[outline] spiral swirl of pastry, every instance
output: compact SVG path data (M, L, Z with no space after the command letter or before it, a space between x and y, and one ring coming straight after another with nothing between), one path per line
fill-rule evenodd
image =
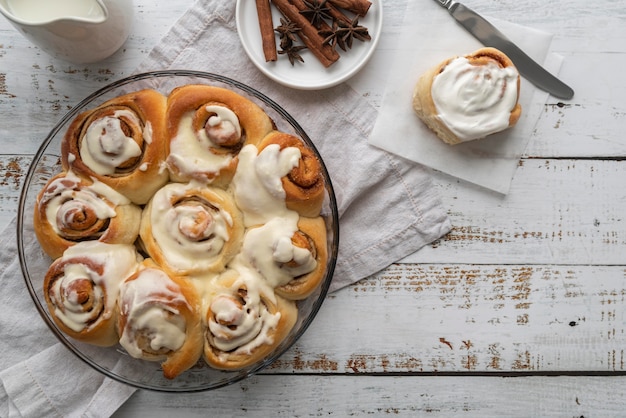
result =
M105 243L118 244L133 244L138 235L141 209L119 193L102 183L79 178L71 172L65 172L57 175L50 180L38 195L34 216L34 230L44 251L52 258L58 258L69 247L81 241L90 240L98 240Z
M519 97L520 79L519 73L510 59L499 50L492 48L481 48L473 53L462 57L453 57L432 68L420 77L414 91L413 100L413 107L417 115L446 143L453 144L474 140L499 132L516 124L521 114L521 107L518 102Z
M239 369L258 362L273 351L284 339L292 328L297 317L297 309L293 303L273 294L272 290L264 286L262 282L250 278L247 272L239 272L230 269L220 278L219 289L211 299L205 318L206 326L204 356L208 364L215 368L229 370Z
M272 121L262 109L247 99L229 90L213 86L199 85L188 85L174 89L168 97L167 117L169 130L169 152L167 161L171 176L176 181L188 181L193 179L212 183L216 186L226 186L232 177L237 164L236 156L244 145L258 143L273 127Z
M167 274L147 258L138 272L124 281L120 287L119 306L119 323L120 343L132 357L161 363L165 377L172 379L195 364L202 354L202 336L200 310L200 300L196 290L188 281Z
M164 144L166 98L155 90L142 90L112 99L93 109L85 112L76 117L68 129L62 141L62 161L64 169L71 169L81 176L94 177L117 190L138 204L145 204L154 192L168 180L168 173L164 166L166 150Z
M288 148L297 148L300 152L300 157L298 162L282 179L282 183L285 194L285 201L288 209L296 211L302 216L311 217L315 217L319 215L322 207L324 196L324 189L325 185L323 176L321 163L310 147L305 144L300 138L283 132L275 131L265 137L258 146L259 152L261 152L267 147L273 144L279 145L280 150Z
M276 218L259 227L250 229L245 235L241 253L243 261L261 274L276 293L288 299L298 300L306 298L317 288L324 276L327 259L326 227L323 218L300 218L296 215L286 218Z
M243 228L241 214L228 193L221 189L209 187L191 182L187 184L179 183L170 183L158 191L144 210L140 228L140 236L147 252L157 263L173 273L181 275L190 275L222 271L227 263L232 259L239 250L243 234Z
M140 258L133 246L120 244L106 244L95 241L87 241L78 244L67 250L62 257L55 260L48 269L44 281L44 296L53 319L60 329L73 338L96 345L109 346L116 344L118 340L115 325L117 314L115 307L120 283L136 271Z

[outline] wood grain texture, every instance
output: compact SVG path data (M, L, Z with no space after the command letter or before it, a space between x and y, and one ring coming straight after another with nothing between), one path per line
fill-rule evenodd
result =
M623 416L626 409L626 221L626 143L623 139L626 85L620 72L626 64L626 9L621 1L472 0L466 4L479 13L553 33L552 50L565 58L559 75L577 91L573 100L564 102L551 97L543 108L514 177L510 193L504 197L434 171L433 176L454 228L447 236L369 278L329 296L315 321L300 341L263 374L211 393L169 396L140 390L118 413L116 417L169 416L498 416ZM194 0L137 0L133 31L124 48L103 63L76 67L51 58L24 40L5 20L0 20L0 226L5 227L16 214L21 185L33 154L56 121L88 94L116 79L128 76ZM399 34L407 0L385 0L384 4L384 31L372 61L348 82L375 106L381 106L388 66L394 55L395 37Z
M574 266L394 264L382 273L329 296L313 325L297 344L267 371L274 373L334 373L363 374L463 372L481 373L502 372L624 372L626 342L624 324L626 270L622 267ZM327 348L329 339L333 341L333 348Z
M144 392L137 393L113 417L132 417L177 416L182 409L187 417L223 416L278 417L339 417L362 416L387 417L536 417L623 417L626 377L594 377L582 379L567 377L535 377L513 378L489 377L447 377L349 376L338 378L323 376L270 376L264 375L209 393L166 396L158 393Z

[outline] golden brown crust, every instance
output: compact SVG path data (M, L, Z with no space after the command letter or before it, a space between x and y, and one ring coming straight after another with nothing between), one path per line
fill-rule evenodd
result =
M134 357L161 362L165 378L174 378L192 366L204 355L207 364L217 369L236 370L263 360L285 341L297 321L298 311L295 301L308 297L318 288L325 275L328 260L325 223L320 214L326 191L321 162L312 149L301 138L278 131L269 116L254 103L230 90L211 86L188 85L174 89L167 97L153 90L145 90L116 97L93 109L79 114L71 123L61 143L63 172L51 179L38 195L34 213L35 232L42 248L55 259L45 280L45 292L49 311L60 330L75 339L96 345L107 346L119 343L131 353L130 340L137 341L141 348L134 351ZM302 251L291 261L282 261L278 268L287 267L288 272L271 284L243 260L242 245L246 229L241 211L236 204L229 187L237 167L239 149L248 144L254 145L259 152L271 144L299 149L302 157L297 167L280 180L286 193L285 207L299 214L298 230L292 237L293 246L309 249L317 262L312 272L301 274L314 267L307 253ZM190 131L204 129L208 118L218 114L206 106L221 106L234 111L244 131L242 143L221 131L216 154L233 152L231 164L211 178L211 174L185 175L172 168L168 160L170 139L176 137L181 119L190 120ZM179 312L185 323L185 342L178 350L152 349L146 331L134 329L129 318L131 301L123 299L121 289L130 286L143 275L155 270L165 275L185 300L185 304L163 295L172 287L154 282L147 289L155 304L172 302L170 312ZM244 349L219 350L208 323L218 321L210 308L212 302L225 299L258 310L264 337ZM106 268L95 263L88 248L77 248L88 243L101 245L122 244L133 251L132 271L104 283L116 288L99 292L97 280L73 280L65 294L53 289L56 278L64 275L69 256L90 266L83 271L102 272ZM81 156L82 139L89 128L109 132L107 122L119 119L118 137L136 143L143 152L121 163L112 175L97 174ZM155 237L155 229L168 230L179 213L194 215L173 228L191 240L183 245L198 241L209 242L211 249L222 245L210 243L214 235L229 236L218 257L193 254L190 266L180 267L167 258L169 253ZM77 322L63 323L59 301L69 295L80 303L79 309L101 310L107 305L106 320L94 319L86 329L77 331ZM76 225L76 230L54 226L47 218L54 211L49 204L56 194L64 194L55 204L72 206L59 218ZM227 213L217 232L203 233L204 225L210 224L215 211ZM86 193L90 193L87 204L102 198L103 205L95 209L83 202L73 203L73 194ZM293 216L283 238L287 241L295 227L296 214L289 212ZM176 209L172 219L154 211ZM101 136L97 143L107 142L111 136ZM274 289L296 274L302 275ZM149 258L141 263L138 251ZM100 300L94 295L98 292L104 296ZM195 211L198 205L208 210ZM118 257L108 257L116 262Z
M60 330L69 336L77 340L99 346L112 346L118 342L116 327L118 313L115 301L117 297L118 286L127 276L117 276L113 274L124 272L131 275L136 269L136 261L130 260L126 257L119 257L115 260L104 261L100 258L95 258L85 250L85 254L68 256L56 259L49 268L44 278L44 295L48 309L53 320ZM116 270L106 263L112 262L120 263L133 262Z
M172 274L185 276L222 271L226 265L239 251L243 237L244 228L242 216L229 193L219 188L202 186L190 187L182 184L170 183L158 192L143 210L139 233L143 248L155 262ZM215 243L209 248L220 252L214 255L189 253L188 258L189 266L183 266L174 260L172 251L178 248L168 248L160 237L153 219L174 225L172 229L176 233L181 232L176 237L168 236L174 240L173 244L184 246L205 245L210 239ZM225 220L230 221L225 224L227 239L219 249L219 234L214 233L206 239L202 237L204 227L210 228L214 225L215 217L222 216L222 211L227 214ZM199 209L194 215L189 215L189 211L177 211L177 207L189 209ZM199 215L206 217L205 224L200 225ZM159 203L155 205L155 199L159 199Z
M89 239L111 244L133 244L139 234L139 223L141 216L141 209L133 203L116 203L114 198L102 193L102 188L94 188L91 180L82 179L75 176L69 176L64 172L50 179L38 195L35 205L33 222L34 231L43 250L53 259L60 257L66 249L78 243ZM96 200L111 211L111 215L106 217L98 216L99 209L93 205ZM48 216L55 216L49 220Z
M453 145L462 142L437 116L438 112L432 97L431 91L433 82L437 75L442 72L449 63L457 57L452 57L443 61L430 69L420 76L414 90L412 105L414 110L417 115L440 139L449 144ZM465 56L472 65L484 65L488 62L496 62L500 68L514 67L512 61L502 52L494 48L486 47ZM511 110L509 120L509 128L515 125L519 119L521 114L521 105L517 102L515 107ZM517 82L517 93L519 99L520 79L518 75Z
M203 341L202 336L201 303L199 295L195 287L187 280L173 275L169 275L149 259L145 259L139 271L124 281L121 287L118 325L121 345L132 344L133 348L126 346L130 354L144 360L161 362L164 376L169 379L173 379L196 364L202 354ZM179 327L182 319L185 337L182 345L175 349L164 347L156 348L152 342L161 339L168 340L166 335L158 335L159 323L153 329L144 329L136 325L134 321L143 322L138 318L147 313L151 309L157 309L163 312L161 316L165 322ZM147 294L135 294L127 298L129 285L147 274L155 274L169 283L164 287L153 286ZM134 306L132 302L138 302L141 306ZM149 321L153 320L154 316L148 315ZM132 351L139 348L139 352Z
M320 217L314 218L307 218L301 217L298 222L298 230L297 235L304 239L301 244L293 243L303 248L308 248L314 256L316 261L316 266L314 270L299 277L295 277L288 283L275 288L275 293L289 300L301 300L310 296L320 285L325 276L328 259L327 244L326 225L324 219Z
M228 184L232 178L237 164L236 156L241 148L248 144L256 144L274 127L273 122L265 112L257 105L246 98L228 89L205 85L187 85L176 88L169 94L166 117L168 141L169 146L167 152L170 156L172 141L178 137L181 131L181 124L186 115L193 114L192 123L192 136L183 140L204 141L197 135L205 130L209 117L214 115L205 108L211 106L225 107L236 115L242 131L241 137L214 138L206 144L202 144L205 149L216 155L224 155L233 157L229 164L220 168L207 167L202 169L196 167L191 174L186 168L180 167L176 159L167 159L172 178L176 181L187 181L194 179L208 181L215 185L222 187Z
M166 97L154 90L142 90L111 99L94 109L81 113L72 121L62 141L61 148L63 170L71 170L84 177L93 177L108 185L138 204L145 204L155 191L168 181L168 172L163 167L165 160L165 135L164 118L166 106ZM123 131L140 147L141 155L128 159L118 165L113 173L99 174L90 167L81 154L83 138L92 124L106 117L119 118ZM122 115L117 111L125 111L135 115L136 119L129 118L127 114ZM106 152L117 152L109 150Z
M282 178L282 184L286 194L285 200L287 208L297 212L302 216L313 218L319 216L323 204L325 185L321 163L311 149L299 138L293 135L278 131L273 131L262 140L258 147L259 153L265 148L272 144L278 144L281 150L287 147L295 147L299 149L301 153L301 157L298 166L293 168L287 175Z
M204 360L213 368L224 370L238 370L261 361L273 352L279 344L283 342L295 324L298 312L295 303L272 293L271 289L265 289L258 286L261 282L254 284L243 277L240 273L230 269L220 277L213 295L205 314ZM237 306L239 314L218 316L213 310L220 311L219 305ZM240 323L245 323L244 318L253 319L258 327L250 332L239 330ZM230 339L241 339L241 343L227 350L218 348L220 344L231 344ZM244 334L242 339L240 334Z

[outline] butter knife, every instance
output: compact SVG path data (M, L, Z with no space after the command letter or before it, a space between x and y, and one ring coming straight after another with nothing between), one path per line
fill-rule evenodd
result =
M557 98L570 99L574 96L574 90L568 86L550 73L532 59L496 28L484 18L469 8L460 3L450 0L435 0L449 12L456 21L462 25L465 29L486 46L493 47L505 53L513 62L521 75L537 87L548 92Z

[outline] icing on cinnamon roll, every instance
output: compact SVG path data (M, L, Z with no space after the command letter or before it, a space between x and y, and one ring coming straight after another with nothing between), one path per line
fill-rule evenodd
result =
M245 144L256 144L274 125L262 109L247 99L228 90L212 86L190 85L174 89L168 99L167 117L168 121L169 149L167 161L171 177L176 181L188 181L192 179L208 182L216 186L227 187L237 165L236 157Z
M245 235L242 248L242 258L263 276L270 286L275 287L287 284L295 277L304 275L314 270L317 265L315 247L311 245L306 236L298 231L298 216L294 212L292 216L272 219L260 227L250 229Z
M274 131L265 137L258 147L260 153L264 152L266 147L273 147L278 146L281 151L293 148L300 150L300 156L291 169L281 179L282 185L285 192L285 202L288 209L298 212L301 216L314 217L319 215L323 204L324 196L324 182L321 163L315 155L310 147L305 144L302 139L293 135L278 131Z
M458 57L447 64L443 70L435 78L432 84L432 97L438 112L438 117L463 141L479 138L508 128L510 115L518 100L518 89L517 82L519 75L515 67L507 67L503 68L495 62L489 61L481 65L474 65L467 57Z
M167 182L169 176L165 164L165 123L166 97L154 90L146 89L111 99L91 110L83 112L73 120L63 138L61 146L63 169L72 170L81 176L95 178L113 188L137 204L145 204L156 190Z
M201 356L202 345L201 321L199 312L200 301L195 289L187 282L168 275L148 259L141 270L122 283L119 296L120 316L119 321L120 343L132 357L161 362L165 377L173 378L194 365Z
M187 275L221 271L239 250L243 233L241 215L230 195L223 190L192 182L187 184L181 183L170 183L158 191L143 212L140 230L140 234L146 250L155 261L176 274Z
M46 274L44 282L44 294L49 310L58 326L70 336L93 344L106 346L115 344L118 339L115 327L116 313L115 309L120 283L136 271L141 258L132 245L114 244L106 244L95 241L85 241L66 250L62 257L54 261Z
M142 143L127 135L122 124L133 126L132 130L140 130L141 123L135 114L126 110L117 110L110 116L105 116L96 120L88 126L81 142L80 156L87 166L97 174L108 175L115 173L117 168L133 164L136 158L140 156ZM151 143L151 125L148 123L140 138L148 143Z
M522 109L519 103L520 75L510 59L500 51L494 48L481 48L473 53L462 57L452 57L431 68L420 76L414 90L412 105L417 116L445 142L452 145L477 139L502 131L515 125L520 117Z
M238 369L260 361L282 342L293 326L297 317L297 310L294 303L275 295L270 287L255 276L253 272L242 269L238 271L229 270L223 274L219 281L215 294L211 299L206 314L206 323L204 355L208 364L219 369Z
M288 216L288 210L285 203L285 191L282 184L281 178L288 174L298 164L301 154L299 149L292 147L281 150L277 143L267 147L260 153L254 145L248 145L242 149L239 155L239 165L232 184L236 201L243 213L245 226L249 226L262 224L275 217Z
M80 178L70 171L58 175L51 179L40 193L35 207L34 228L44 251L53 258L59 257L68 247L85 240L98 240L105 243L114 243L133 244L138 235L141 209L130 202L130 200L113 189L97 180L92 181Z

